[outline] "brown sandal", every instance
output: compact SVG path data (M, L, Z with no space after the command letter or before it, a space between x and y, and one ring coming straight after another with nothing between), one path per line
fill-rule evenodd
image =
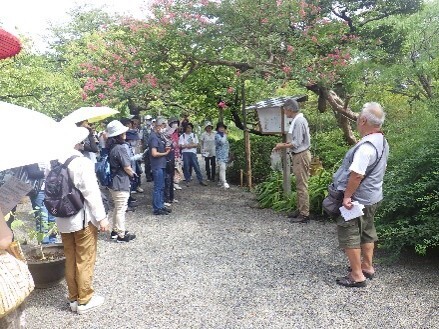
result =
M367 283L366 284L366 280L362 281L354 281L348 276L344 276L346 277L341 277L336 279L336 283L343 286L348 287L366 287Z

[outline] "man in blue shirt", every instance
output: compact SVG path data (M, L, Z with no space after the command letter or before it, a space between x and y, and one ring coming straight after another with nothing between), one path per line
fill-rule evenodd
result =
M153 199L153 211L154 215L167 215L172 211L164 206L164 194L165 180L166 158L172 148L166 147L166 143L161 136L160 133L164 119L160 118L154 128L150 135L148 143L150 152L150 161L154 184L152 201Z

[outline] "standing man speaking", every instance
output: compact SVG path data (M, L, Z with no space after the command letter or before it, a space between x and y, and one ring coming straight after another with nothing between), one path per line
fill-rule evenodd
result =
M296 180L297 202L297 211L287 217L291 218L291 223L305 223L309 222L309 204L308 183L310 171L311 155L309 150L310 146L310 134L307 120L300 111L299 105L297 101L293 99L288 99L283 106L284 113L289 118L293 118L289 130L289 137L291 138L291 142L275 144L274 150L286 149L290 149L289 151L292 155L292 170Z

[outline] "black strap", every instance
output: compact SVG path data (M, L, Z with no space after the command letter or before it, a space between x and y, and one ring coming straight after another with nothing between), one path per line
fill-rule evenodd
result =
M363 182L364 180L364 179L370 175L377 166L379 162L380 162L382 158L384 153L386 140L385 139L383 135L383 149L381 155L378 159L374 165L370 170L369 172L365 173L365 175L362 180ZM378 154L378 150L374 147L375 149Z
M78 189L74 185L71 179L68 166L69 166L72 160L80 156L76 155L72 155L74 156L69 157L62 166L68 170L68 179L70 184L73 188ZM85 229L86 219L86 213L85 208L86 204L84 199L84 205L83 210L84 214L83 223L83 229ZM82 194L83 193L78 190L81 194L82 196ZM83 196L82 197L83 199Z

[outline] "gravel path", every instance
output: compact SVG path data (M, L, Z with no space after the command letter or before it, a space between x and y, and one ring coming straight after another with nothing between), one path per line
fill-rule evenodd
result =
M313 221L308 224L289 224L285 217L270 210L258 210L253 195L235 186L226 191L212 183L207 187L195 185L177 192L176 197L180 202L174 205L171 216L151 216L151 183L145 183L145 194L137 195L139 206L137 211L127 215L127 228L137 233L137 239L127 244L116 244L101 234L94 284L96 292L107 298L103 308L81 316L72 313L65 302L66 290L65 282L51 289L36 290L29 299L27 310L28 328L267 328L439 328L439 280L438 261L409 262L379 266L376 278L364 289L339 287L334 283L335 276L345 275L346 261L344 256L337 248L334 224Z

